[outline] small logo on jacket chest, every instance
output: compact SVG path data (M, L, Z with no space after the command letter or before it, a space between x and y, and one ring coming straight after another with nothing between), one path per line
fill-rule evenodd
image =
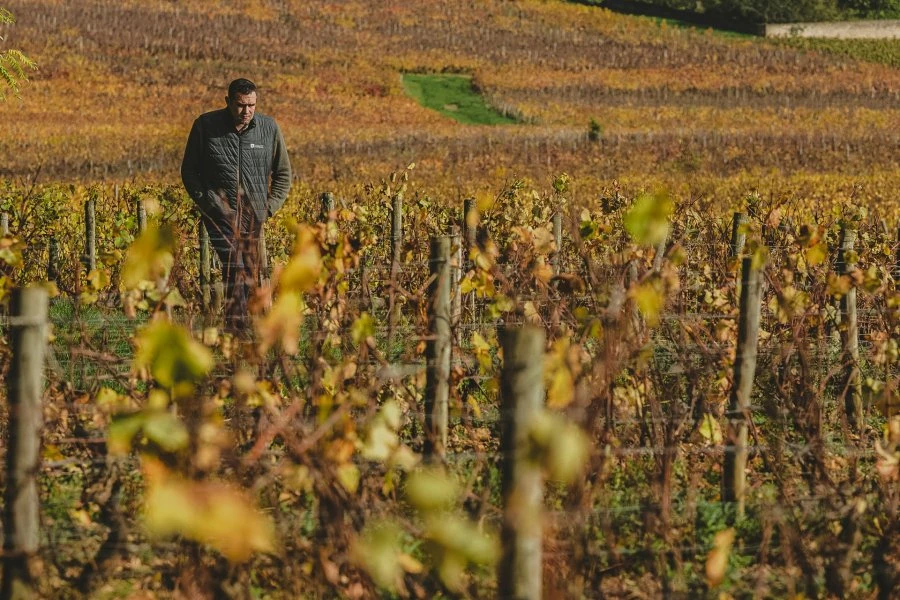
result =
M249 146L250 149L263 149L264 147L264 145L260 144L250 143Z

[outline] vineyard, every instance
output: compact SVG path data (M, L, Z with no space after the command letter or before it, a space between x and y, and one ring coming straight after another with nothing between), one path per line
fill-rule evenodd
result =
M0 23L0 42L22 50L40 66L5 104L0 151L0 337L4 514L1 600L27 593L46 598L894 598L900 585L900 357L900 168L898 42L768 41L687 28L574 3L519 0L385 2L268 0L212 1L6 0L15 23ZM223 330L223 275L176 173L192 118L221 105L228 80L242 75L260 83L260 110L279 120L296 177L286 205L264 226L266 257L252 305L253 329L238 338ZM447 117L465 102L478 118L468 125Z
M821 179L834 174L858 177L867 197L888 197L897 184L899 71L876 61L897 59L889 44L859 46L874 63L757 40L676 28L591 7L559 2L482 2L477 9L456 2L381 3L377 11L364 2L114 2L89 0L6 3L18 21L4 30L8 45L22 49L40 64L8 123L0 145L0 175L26 181L37 173L41 181L171 181L194 116L221 105L225 82L241 74L262 85L260 110L279 119L299 178L311 190L351 188L417 162L420 181L450 197L474 196L505 179L525 176L544 182L565 171L588 189L599 189L613 180L644 186L662 184L685 193L719 194L733 202L732 188L779 193L794 181L818 190ZM514 117L522 125L461 127L404 94L402 73L467 73L491 107ZM588 135L592 118L601 127L594 141ZM254 39L252 52L243 47L244 35Z
M511 522L537 528L545 594L551 597L703 595L890 597L896 581L898 476L897 385L898 294L896 214L876 207L816 206L749 196L733 211L698 200L604 188L595 202L572 202L569 177L560 175L543 193L515 182L488 198L455 207L439 203L417 188L413 166L354 197L296 198L306 212L285 213L267 227L271 284L260 293L254 340L242 341L220 333L214 312L216 269L202 277L201 236L180 190L166 188L50 187L13 192L6 247L7 285L53 280L44 405L40 591L55 597L129 597L138 590L191 597L500 596L496 566L509 556L506 461L522 452L536 482L547 480L535 513ZM523 410L510 404L509 361L523 359L510 336L539 331L533 378L517 396L544 389L525 434L525 450L510 446L508 423ZM758 351L740 340L748 301L740 295L749 272L757 273ZM743 404L733 405L741 357L753 353L757 364ZM746 487L735 496L728 462L745 450ZM85 206L95 206L95 239L85 241ZM443 368L432 349L445 344ZM444 417L433 407L443 394Z

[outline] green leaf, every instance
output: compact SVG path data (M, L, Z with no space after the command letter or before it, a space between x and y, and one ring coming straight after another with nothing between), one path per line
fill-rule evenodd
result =
M198 381L210 371L214 364L213 356L209 349L192 338L186 330L160 319L144 329L137 338L138 349L135 358L136 364L140 367L148 367L156 380L165 387L172 387L179 383Z
M666 192L657 192L652 194L644 193L637 197L634 204L624 218L624 224L627 231L637 243L645 245L654 246L666 240L669 230L669 219L674 210L674 203Z
M146 417L143 424L144 435L164 450L168 452L175 452L187 447L189 440L189 435L186 427L176 416L168 412L154 412Z
M361 564L372 577L378 586L389 590L396 590L404 572L401 561L401 551L402 531L399 526L391 522L380 522L373 525L368 525L354 546L353 554L357 562Z
M699 432L702 437L713 444L721 444L723 440L723 435L718 422L713 415L707 413L704 415L699 428Z
M411 474L406 484L405 493L409 503L421 511L431 511L446 508L453 505L457 501L458 491L456 482L446 474L436 469L422 469Z
M107 435L107 446L110 454L115 455L127 455L131 450L133 438L140 432L143 425L145 417L144 413L140 412L134 414L120 415L114 416L110 424Z
M351 335L354 343L358 346L364 343L366 339L374 335L375 331L375 325L374 320L370 314L364 311L354 322L351 328Z

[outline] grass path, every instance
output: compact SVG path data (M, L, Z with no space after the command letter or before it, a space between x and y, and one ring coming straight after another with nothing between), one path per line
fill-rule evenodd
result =
M461 123L493 125L514 124L516 120L502 114L489 106L473 88L470 77L459 75L413 74L403 74L403 86L406 93L427 108L434 110Z

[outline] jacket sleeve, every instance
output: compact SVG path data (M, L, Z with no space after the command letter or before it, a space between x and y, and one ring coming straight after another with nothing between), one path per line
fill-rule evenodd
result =
M274 215L283 205L287 198L291 185L291 167L284 139L280 128L276 126L276 136L270 187L267 210L269 216Z
M209 212L209 199L202 175L202 154L204 150L204 144L202 126L199 117L194 122L188 138L181 167L181 173L183 184L188 194L202 212Z

